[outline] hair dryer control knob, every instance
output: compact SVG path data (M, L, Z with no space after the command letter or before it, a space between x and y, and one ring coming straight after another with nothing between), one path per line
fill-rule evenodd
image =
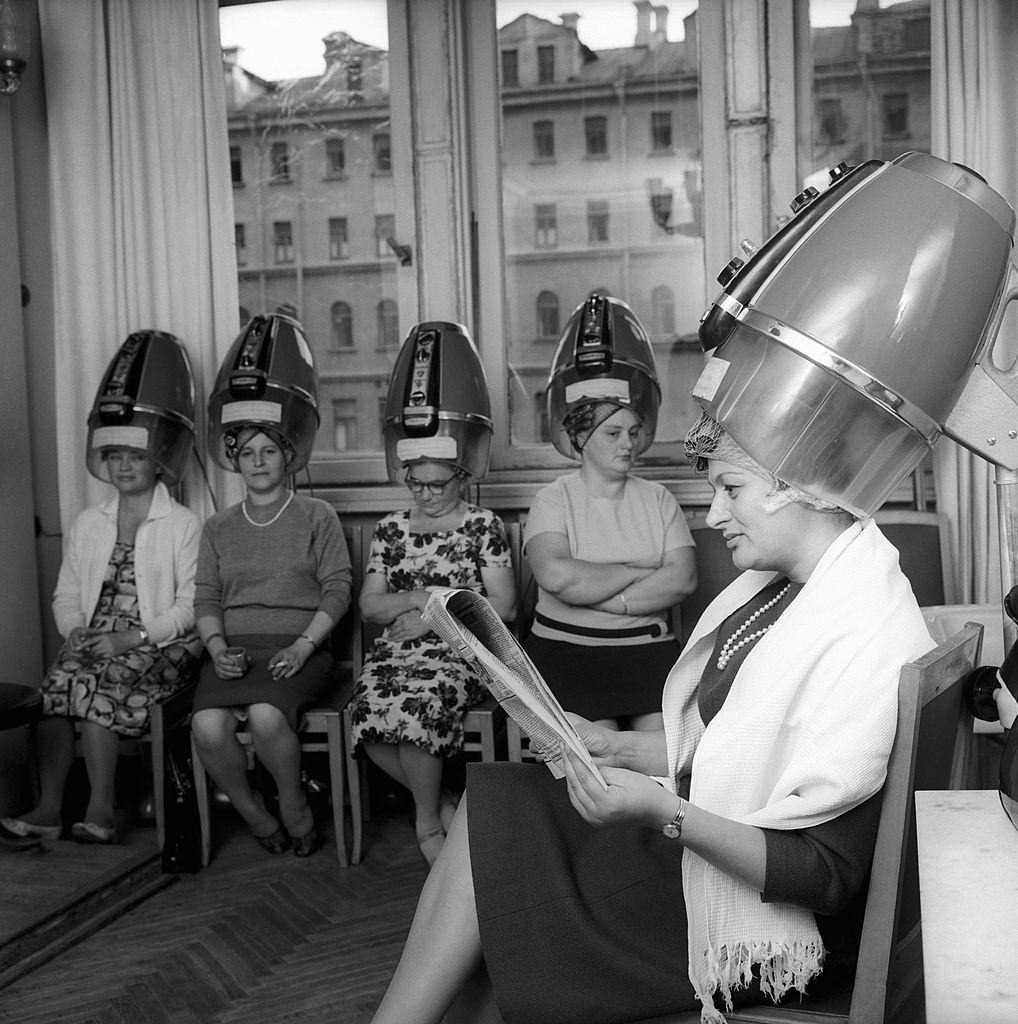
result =
M984 721L995 722L999 720L998 710L993 694L1001 685L996 667L984 666L972 671L964 685L964 699L968 711L976 718Z
M745 261L739 257L734 257L718 275L717 280L724 287L732 280L745 264Z

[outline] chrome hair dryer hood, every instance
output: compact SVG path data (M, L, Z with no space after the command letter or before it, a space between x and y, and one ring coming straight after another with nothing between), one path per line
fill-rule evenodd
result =
M234 341L218 373L209 402L209 452L222 468L233 471L234 467L227 456L224 443L224 432L233 425L250 424L272 427L281 434L294 449L295 457L285 471L292 475L305 467L310 459L319 424L316 377L313 356L300 324L287 315L256 315Z
M1018 382L1013 369L997 370L990 356L1006 303L1018 293L1018 272L1010 263L1016 215L1007 202L971 170L927 155L909 152L890 162L870 161L852 169L842 164L830 172L831 184L823 193L810 187L791 203L795 217L746 260L733 259L718 278L724 289L700 322L701 345L711 356L691 394L759 462L787 482L865 516L873 513L944 433L989 460L1008 469L1018 468Z
M171 486L179 482L194 444L194 383L188 357L182 344L175 336L161 331L148 330L133 333L126 339L109 365L89 415L86 460L88 472L109 483L109 471L102 457L104 448L128 447L144 451L159 465L162 481Z
M489 394L479 354L466 328L454 323L435 321L418 324L412 328L399 352L390 380L385 412L384 435L387 470L391 482L401 481L403 465L424 459L448 461L463 468L474 480L484 476L489 463L492 428Z
M642 424L644 436L637 456L649 447L655 436L661 396L652 349L647 333L631 308L624 302L614 297L595 293L577 307L571 315L561 335L554 354L546 388L548 420L553 445L565 457L576 458L577 454L563 425L564 418L577 406L588 401L610 401L631 408Z

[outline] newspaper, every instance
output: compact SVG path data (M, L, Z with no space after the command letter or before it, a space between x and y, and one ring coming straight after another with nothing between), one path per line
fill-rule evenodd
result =
M583 761L605 789L607 785L559 703L524 650L513 636L485 597L470 589L434 588L421 615L422 619L462 658L476 668L494 697L530 740L531 750L544 760L556 778L564 777L560 749L562 744Z

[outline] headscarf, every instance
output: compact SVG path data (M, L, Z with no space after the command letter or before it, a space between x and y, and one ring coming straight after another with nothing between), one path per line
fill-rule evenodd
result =
M600 425L621 409L630 407L613 401L590 400L577 405L563 418L563 427L577 452L581 452L592 434Z
M259 424L241 423L223 429L223 439L225 452L234 469L238 471L238 459L241 450L246 443L259 433L263 433L273 441L284 454L285 465L289 466L296 456L295 450L288 440L277 429Z
M759 463L735 441L722 425L705 411L701 411L699 418L689 430L684 443L684 454L696 472L706 473L708 459L715 459L739 466L770 482L773 490L765 497L764 506L766 512L771 513L792 502L800 503L822 512L846 512L844 508L831 501L819 498L783 481Z

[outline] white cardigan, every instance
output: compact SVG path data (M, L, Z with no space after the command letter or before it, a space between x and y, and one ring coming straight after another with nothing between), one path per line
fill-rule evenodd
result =
M148 514L137 530L134 557L140 618L153 643L162 646L194 633L194 584L200 535L200 522L193 512L173 500L164 484L157 481ZM96 609L105 572L116 541L119 493L102 504L86 509L77 517L68 534L52 605L58 631L66 638L75 627L87 627Z

